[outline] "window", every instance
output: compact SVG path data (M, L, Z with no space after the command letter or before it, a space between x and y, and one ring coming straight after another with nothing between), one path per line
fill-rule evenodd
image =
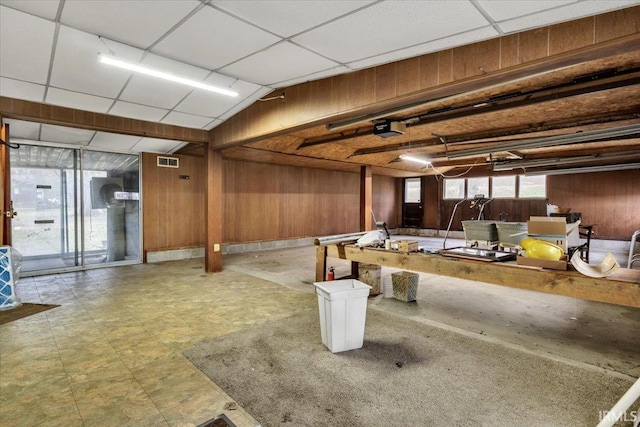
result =
M443 199L471 199L478 195L491 198L546 198L546 176L542 175L540 176L510 175L508 176L484 177L449 179L444 179Z
M469 178L467 183L468 187L467 193L467 197L471 198L477 195L481 195L485 197L489 197L489 177L481 177L479 178Z
M516 198L516 176L500 176L498 177L492 177L492 198Z
M465 179L445 179L444 184L444 199L465 199Z
M519 175L519 198L542 198L546 197L546 176L542 175L540 176L531 176Z
M421 203L421 178L405 178L405 188L404 203Z

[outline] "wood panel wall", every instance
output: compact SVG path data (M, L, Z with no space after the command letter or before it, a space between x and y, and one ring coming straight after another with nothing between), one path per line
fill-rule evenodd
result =
M205 204L206 176L205 159L201 157L170 155L179 158L179 168L157 167L157 154L143 153L142 158L143 210L143 251L146 259L146 253L152 251L186 248L201 247L205 245ZM180 175L189 175L189 180L180 179Z
M377 220L387 222L388 229L399 227L401 218L402 188L402 180L391 177L378 175L373 175L373 211Z
M595 238L620 239L629 240L634 231L640 229L640 170L631 170L627 171L605 172L582 174L548 176L547 183L549 203L563 207L570 207L573 212L582 212L583 224L594 224Z
M439 87L444 91L438 96L444 96L446 85L458 82L467 82L465 87L459 87L452 94L488 85L482 76L514 67L539 66L536 61L559 54L567 54L582 48L640 33L640 6L617 11L489 40L315 81L285 88L286 98L284 102L255 103L212 130L214 144L219 147L227 146L279 133L286 128L302 128L337 120L358 114L376 111L396 105L405 105L410 100L417 101L434 94L433 89ZM584 59L581 54L575 58L576 63Z

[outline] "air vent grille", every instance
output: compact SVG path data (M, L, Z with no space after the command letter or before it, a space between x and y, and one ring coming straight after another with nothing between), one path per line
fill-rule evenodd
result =
M160 167L179 168L179 158L168 157L164 156L158 156L157 159L157 166Z

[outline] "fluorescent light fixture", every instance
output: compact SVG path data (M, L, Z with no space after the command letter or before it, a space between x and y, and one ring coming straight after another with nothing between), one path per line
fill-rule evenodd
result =
M401 157L399 158L404 160L422 164L428 166L432 164L430 161L424 159L418 158L403 154L403 155L398 156Z
M102 63L125 69L130 71L170 81L213 92L233 97L238 96L238 93L227 89L220 88L202 83L197 81L177 76L167 73L159 71L146 67L118 60L108 55L100 54L99 57Z
M496 152L527 149L539 148L564 145L582 142L591 142L599 139L608 138L614 138L640 134L640 124L634 124L632 125L622 126L615 128L600 129L596 130L534 139L518 142L512 142L501 144L495 144L456 151L450 151L446 154L449 159L463 157L484 155Z
M617 171L635 169L640 169L640 163L627 163L623 164L617 164L597 166L583 167L538 171L525 172L525 176L550 175L574 174L581 173L590 173L610 171Z

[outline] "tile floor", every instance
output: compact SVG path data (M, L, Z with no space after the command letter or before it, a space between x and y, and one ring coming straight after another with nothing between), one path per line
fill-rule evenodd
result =
M203 259L130 266L19 279L16 292L22 302L61 304L57 308L0 326L0 423L4 426L163 426L194 426L213 418L223 412L238 426L254 426L258 423L241 408L233 411L223 411L224 404L233 400L183 357L182 351L204 339L225 334L276 318L285 317L315 302L311 294L291 291L274 283L233 271L210 275L203 274Z
M241 408L234 411L223 411L224 405L233 400L188 361L181 353L203 339L212 338L317 306L313 285L315 270L315 247L225 255L223 273L208 275L203 272L203 259L137 265L19 279L17 296L24 302L56 303L60 307L0 326L0 426L196 426L224 412L238 426L257 426L257 422ZM409 304L379 296L370 299L370 308L384 310L547 357L586 364L629 377L638 377L640 309L617 306L421 273L417 302ZM350 273L349 262L332 259L338 276ZM383 278L396 270L382 269Z

